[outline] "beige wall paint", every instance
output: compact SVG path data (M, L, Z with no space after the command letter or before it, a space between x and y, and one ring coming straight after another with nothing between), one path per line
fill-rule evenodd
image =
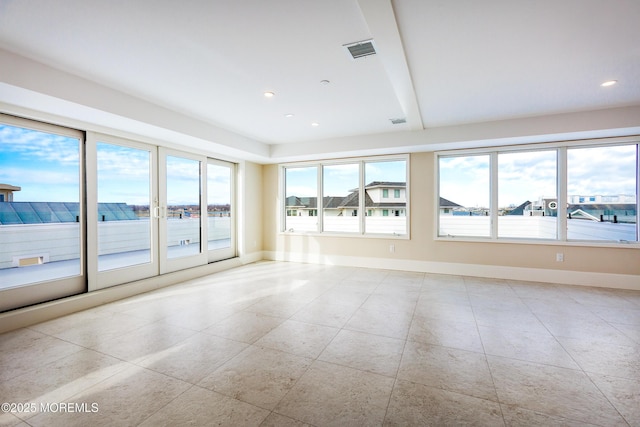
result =
M239 254L242 256L262 251L263 245L263 222L260 216L260 212L263 207L263 199L269 199L263 196L263 190L262 186L263 178L263 166L252 162L243 162L239 164L238 203L239 216L238 235Z
M450 263L521 268L528 273L533 269L602 273L638 276L640 286L640 248L591 247L556 244L552 245L438 241L434 239L434 204L435 198L434 153L417 153L411 155L411 179L410 183L411 199L411 236L409 240L350 237L308 236L279 234L278 204L280 196L278 192L278 165L263 166L263 194L268 195L263 201L264 238L263 242L266 253L285 254L305 254L312 260L328 256L343 257L362 257L376 259L397 260L400 265L404 261L420 261L425 265L429 263ZM556 262L556 255L559 251L564 254L565 262ZM395 253L390 253L389 244L395 244ZM523 280L540 280L535 277L522 277Z

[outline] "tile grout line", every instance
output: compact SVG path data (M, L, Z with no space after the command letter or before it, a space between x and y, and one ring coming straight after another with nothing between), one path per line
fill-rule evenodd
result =
M484 356L484 360L490 376L493 387L494 392L496 396L498 407L500 410L500 414L502 418L503 425L507 425L503 409L502 407L503 403L502 403L495 383L494 374L489 363L484 343L479 327L474 306L471 301L465 279L463 277L463 282L465 286L465 292L469 300L470 305L472 313L474 317L474 321L477 333L481 343L483 351Z

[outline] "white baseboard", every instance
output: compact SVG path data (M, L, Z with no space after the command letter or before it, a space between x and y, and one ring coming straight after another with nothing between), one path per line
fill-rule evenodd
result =
M310 254L286 252L264 251L264 258L268 260L285 261L332 265L361 267L455 275L551 283L635 290L640 290L640 276L636 275L559 270L518 267L438 262L400 259Z
M149 278L125 284L115 286L60 299L6 312L0 314L0 333L25 327L83 310L165 287L189 280L263 260L263 253L259 251L246 255L201 266Z

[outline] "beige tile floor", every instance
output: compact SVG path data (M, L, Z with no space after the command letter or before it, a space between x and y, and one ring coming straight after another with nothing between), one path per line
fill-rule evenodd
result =
M640 292L367 269L270 262L262 262L192 281L0 335L0 401L13 403L18 412L0 413L0 426L203 425L255 426L460 425L516 426L559 425L640 426Z

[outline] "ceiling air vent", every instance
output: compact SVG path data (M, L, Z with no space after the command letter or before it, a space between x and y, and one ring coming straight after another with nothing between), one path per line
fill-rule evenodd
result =
M346 44L344 46L348 51L350 55L354 60L371 55L377 54L372 40L366 40L358 42Z
M390 119L391 123L395 125L397 124L401 124L406 123L406 118L393 118L395 119Z

